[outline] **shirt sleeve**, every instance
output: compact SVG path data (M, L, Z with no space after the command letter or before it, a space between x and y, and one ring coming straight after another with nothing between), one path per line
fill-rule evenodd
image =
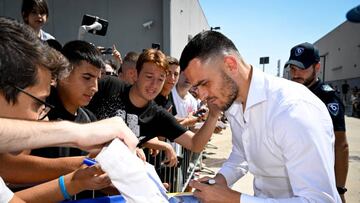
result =
M228 186L232 186L233 184L247 173L248 169L248 164L246 160L245 155L243 148L242 143L240 136L233 136L232 139L232 151L229 157L225 163L223 165L219 171L219 173L223 175L225 178L227 182Z
M173 141L177 138L183 134L187 131L187 129L178 123L174 116L162 108L159 107L158 111L157 126L155 127L158 127L160 131L160 136L164 136L165 137L171 141Z
M340 99L334 96L335 97L330 98L330 100L326 102L326 106L328 110L331 117L334 129L334 131L346 131L345 122L345 116L344 118L345 112L345 108L343 104L340 100Z
M1 177L0 178L0 202L11 202L9 201L13 198L14 194L7 186L6 188L6 185Z

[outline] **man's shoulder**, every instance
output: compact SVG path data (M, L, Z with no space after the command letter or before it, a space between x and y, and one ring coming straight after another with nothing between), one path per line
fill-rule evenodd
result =
M340 100L336 94L335 90L329 85L324 83L320 83L317 88L312 92L321 99L325 104L332 103L337 103L342 104L341 100Z
M337 116L343 117L344 115L344 108L343 104L341 100L336 94L335 90L329 85L324 83L320 83L317 88L316 91L313 91L315 95L317 95L322 101L325 105L326 105L327 109L332 117L339 117Z

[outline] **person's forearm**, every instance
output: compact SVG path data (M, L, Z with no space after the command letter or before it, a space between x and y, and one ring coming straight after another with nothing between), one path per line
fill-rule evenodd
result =
M349 149L346 137L346 133L345 132L335 131L335 138L336 136L335 143L335 168L336 186L339 187L344 187L346 183L346 181L348 170L348 165Z
M52 159L28 155L18 155L16 156L8 154L0 154L0 175L6 182L14 184L30 184L39 183L51 180L60 176L66 174L75 170L82 164L83 158L82 156L74 157L68 157Z
M218 117L216 116L209 117L211 116L209 116L202 127L201 127L197 133L193 136L192 145L191 151L196 152L201 152L205 146L208 142L212 135L216 126L217 121Z
M51 181L32 187L15 193L16 195L17 196L29 203L36 202L53 203L58 202L65 199L60 189L59 183L59 179L58 178ZM71 173L65 176L64 177L64 181L65 187L68 193L72 196L84 190L85 189L82 189L80 185L76 184L77 183L72 180L72 177L74 173Z
M66 146L72 146L75 144L72 140L71 135L74 133L70 133L65 129L72 129L71 132L76 132L76 125L66 121L58 122L42 122L0 118L0 153L5 152L20 151L24 149L28 149L39 148L47 146L53 146L57 145Z
M61 146L78 147L84 150L100 150L104 144L109 142L115 138L119 138L128 146L130 150L134 150L138 143L138 139L131 130L127 126L121 117L112 117L114 118L104 119L100 121L84 124L79 124L67 121L49 122L30 121L7 119L0 118L0 153L7 152L20 151L26 149L30 149L54 146Z
M25 203L25 201L24 201L15 195L14 195L12 199L11 199L9 203Z
M196 117L189 117L185 118L182 122L181 120L180 124L186 127L193 127L198 121L199 123L199 119Z
M156 138L154 138L150 140L143 144L143 146L151 149L163 150L167 150L167 149L172 146L171 145L165 142L161 141Z

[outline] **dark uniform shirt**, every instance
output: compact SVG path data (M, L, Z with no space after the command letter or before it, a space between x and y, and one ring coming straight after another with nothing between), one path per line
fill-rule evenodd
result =
M341 100L336 94L335 90L332 89L329 85L325 84L319 80L317 82L310 87L309 88L310 90L324 102L330 114L333 123L334 129L334 131L345 131L345 121L344 116L345 108Z
M172 96L172 94L170 93L167 98L164 96L160 94L153 100L157 103L155 104L157 104L165 109L169 112L174 116L177 115L177 112L175 107L174 104Z

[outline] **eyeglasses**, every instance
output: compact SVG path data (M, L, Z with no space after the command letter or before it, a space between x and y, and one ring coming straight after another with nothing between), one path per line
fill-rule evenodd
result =
M46 107L42 109L38 117L38 120L43 120L47 115L51 109L55 108L54 106L48 103L47 102L40 99L27 92L23 89L14 85L11 85L12 87L21 92L27 95L38 102L45 106Z

